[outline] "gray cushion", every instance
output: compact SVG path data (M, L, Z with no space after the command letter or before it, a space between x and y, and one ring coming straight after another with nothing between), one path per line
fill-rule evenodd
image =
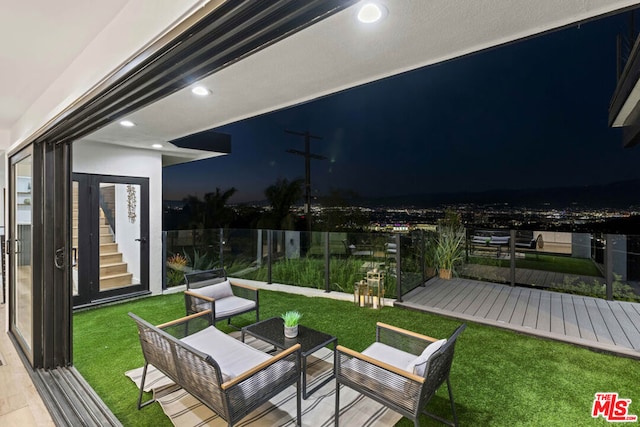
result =
M200 288L194 289L192 292L205 296L216 299L216 302L221 299L228 297L233 296L233 294L229 280L225 280L225 281L215 284ZM214 278L210 280L215 280Z
M445 339L441 339L430 344L423 350L422 354L410 362L404 369L413 373L420 376L425 376L425 369L428 359L448 341Z
M232 379L244 372L265 361L270 360L271 356L239 341L212 326L182 339L183 342L198 350L211 356L218 364L225 380Z
M229 280L224 277L215 277L217 278L213 278L189 283L189 289L193 290L203 288L211 285L218 284Z
M229 316L247 311L254 309L256 305L255 301L250 300L239 297L233 296L220 299L216 299L215 306L215 313L216 317L224 317Z
M410 362L416 358L415 355L398 349L376 341L361 353L365 355L377 360L391 365L400 369L404 369Z

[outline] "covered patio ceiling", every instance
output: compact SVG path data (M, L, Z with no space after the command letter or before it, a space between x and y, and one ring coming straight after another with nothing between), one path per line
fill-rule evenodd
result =
M357 15L361 2L249 56L198 82L211 91L210 96L195 97L187 87L126 117L137 125L132 128L125 128L114 122L88 136L85 140L150 149L153 144L162 144L166 156L173 156L181 150L168 142L194 133L305 102L387 77L579 23L636 6L640 2L633 0L484 0L471 2L464 0L378 0L385 13L382 20L371 25L358 22ZM19 46L8 51L19 66L0 68L0 94L3 105L12 104L7 99L20 97L13 84L26 66L39 67L34 61L46 61L66 50L60 38L55 49L48 42L39 56L33 55L28 65L18 61ZM21 115L28 106L17 103L0 111L0 127ZM35 79L34 84L44 91L64 66L63 63L39 80ZM73 22L84 20L84 12L76 12L72 4L82 5L82 0L64 0ZM34 14L25 12L26 16L15 18L38 29L38 22L30 21ZM122 2L115 2L107 13L116 14ZM58 36L55 31L39 37L55 41ZM89 41L93 34L87 32L78 36ZM46 22L47 16L39 16L40 21ZM72 56L61 62L74 60Z

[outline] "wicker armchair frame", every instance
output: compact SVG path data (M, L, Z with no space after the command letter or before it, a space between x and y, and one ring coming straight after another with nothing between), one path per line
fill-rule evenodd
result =
M223 281L227 279L226 271L222 268L210 269L212 270L201 271L184 274L187 289L184 293L186 312L186 316L203 311L200 307L206 307L207 310L211 310L212 324L225 319L229 325L237 327L231 323L232 317L255 311L255 322L259 322L259 289L230 281L233 294L238 297L256 302L254 307L243 311L236 312L230 315L222 316L216 313L216 308L215 299L198 294L197 288L202 287L201 283L213 279L219 279Z
M425 368L425 376L420 376L380 361L363 354L339 345L336 349L334 366L336 381L335 410L335 425L339 426L340 392L340 384L347 386L373 399L412 420L415 426L419 427L419 416L424 414L441 422L453 426L458 424L449 376L453 360L456 341L461 332L466 328L466 324L461 324L443 346L430 357ZM437 339L379 322L376 327L376 341L419 356L426 346ZM447 385L453 420L453 422L425 410L426 405L445 381Z
M291 385L296 384L297 404L296 424L301 426L301 378L300 345L296 345L257 365L236 377L225 382L219 365L212 357L186 344L179 339L199 331L211 325L211 313L207 310L156 327L132 313L128 314L136 322L145 361L138 399L138 409L154 402L153 398L143 403L143 392L148 366L151 364L221 417L231 426L235 424L265 402Z

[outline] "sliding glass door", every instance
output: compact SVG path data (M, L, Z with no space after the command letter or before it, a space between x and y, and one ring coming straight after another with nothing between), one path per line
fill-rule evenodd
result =
M7 249L10 256L10 296L12 305L10 324L11 330L29 359L33 361L33 299L34 295L32 253L33 219L33 200L32 196L33 174L33 154L31 149L26 149L12 158L10 173L11 184L10 207L10 228L8 236Z

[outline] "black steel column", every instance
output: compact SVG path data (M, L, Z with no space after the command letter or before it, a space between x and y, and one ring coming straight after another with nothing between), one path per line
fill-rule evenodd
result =
M325 231L325 243L324 247L325 265L325 292L331 292L330 285L330 233Z
M268 231L267 229L267 244L268 248L267 257L267 282L268 284L272 284L272 253L273 239L272 234L273 230L269 229Z
M396 278L397 286L396 284L397 290L396 288L397 294L397 301L402 303L402 292L401 271L401 267L400 263L401 259L400 236L400 234L395 234L396 254Z
M510 232L509 249L510 247L510 274L511 286L515 286L516 268L516 258L515 247L516 231L512 229Z
M606 300L613 300L613 284L614 280L613 269L613 255L614 249L613 247L614 235L610 234L605 234L605 270L606 292Z

